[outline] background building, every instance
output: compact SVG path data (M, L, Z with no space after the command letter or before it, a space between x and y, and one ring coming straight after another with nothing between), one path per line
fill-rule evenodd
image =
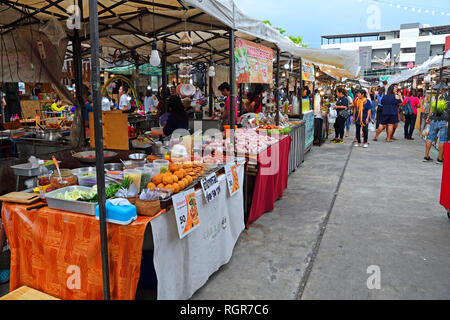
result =
M386 31L368 33L333 35L322 36L322 49L360 50L360 59L361 73L365 80L371 81L380 80L385 80L402 70L414 67L420 65L431 57L438 55L443 53L445 45L446 37L450 35L450 25L432 27L423 25L419 23L401 24L400 30Z

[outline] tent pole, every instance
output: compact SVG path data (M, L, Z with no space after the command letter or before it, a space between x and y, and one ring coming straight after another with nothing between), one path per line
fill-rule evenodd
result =
M280 50L281 49L277 48L277 55L276 62L277 64L276 68L275 87L275 92L276 112L276 125L279 126L280 119L279 116L279 110L280 106L279 103L280 101L279 100L280 72Z
M234 146L235 137L234 139L235 123L235 95L236 97L235 90L235 59L234 55L235 47L235 33L234 29L230 29L229 46L229 50L230 54L229 57L230 89L230 130L230 136L231 142Z
M299 112L299 118L302 119L303 119L303 95L303 81L302 64L302 60L300 57L299 61L300 67L300 76L299 85L300 95L299 99L300 103Z
M107 232L105 200L105 184L104 161L103 139L102 120L102 115L100 91L100 85L99 46L98 17L98 11L97 0L89 0L89 6L90 18L89 16L90 30L91 60L92 73L91 80L94 118L96 163L96 169L98 192L98 198L100 225L101 252L102 260L103 290L105 300L110 300L110 289L109 274Z
M167 99L165 98L169 98L166 96L167 88L167 46L166 39L164 39L163 42L162 64L162 92L161 96L163 100L163 113L167 112Z

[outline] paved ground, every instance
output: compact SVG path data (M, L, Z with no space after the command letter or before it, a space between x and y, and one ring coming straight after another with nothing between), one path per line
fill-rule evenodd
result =
M347 138L345 145L324 144L321 148L316 147L306 155L306 161L298 171L289 177L289 185L282 200L276 202L274 211L266 214L241 235L230 263L223 267L211 277L207 284L194 295L193 299L254 299L258 300L275 299L450 299L450 223L439 203L440 186L442 167L433 163L423 164L424 142L416 135L416 141L406 141L402 139L390 144L384 142L383 134L378 142L371 142L369 149L352 149L352 138ZM369 266L378 266L380 271L380 290L368 290L367 283ZM1 285L0 296L8 291L8 285ZM397 131L396 138L402 138L401 131Z
M442 167L433 163L423 164L424 142L417 135L415 141L398 140L392 144L385 143L383 134L378 142L371 141L369 149L352 149L352 138L348 138L345 145L326 144L307 154L306 160L301 169L289 177L289 185L282 200L277 202L275 210L265 215L242 234L230 263L213 275L208 283L195 294L193 299L419 299L450 299L450 224L439 202ZM368 275L367 268L373 265L379 267L381 289L369 290L367 286ZM396 138L403 138L399 130Z

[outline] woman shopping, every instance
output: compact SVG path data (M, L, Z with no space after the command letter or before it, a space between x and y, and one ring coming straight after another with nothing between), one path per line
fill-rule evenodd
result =
M403 102L405 106L404 111L405 109L405 115L404 138L407 140L415 140L412 136L414 132L415 128L415 124L417 119L417 110L420 105L420 101L418 97L417 91L414 89L409 97L406 97Z
M377 130L375 138L372 140L377 141L380 134L387 128L387 142L392 142L395 130L398 125L399 121L398 111L403 102L401 95L397 93L397 85L391 85L388 89L387 94L382 100L383 109L379 128Z
M337 117L334 128L335 128L335 135L336 135L335 139L331 140L332 143L343 144L345 127L345 123L348 117L345 113L348 112L349 102L346 90L342 88L337 88L337 95L338 99L335 106L333 107L337 112Z
M368 148L368 125L371 120L372 107L372 103L367 99L367 92L364 90L359 90L357 93L358 99L355 100L355 104L353 118L354 122L356 126L356 138L357 142L353 145L356 147L361 147L361 128L364 136L364 148Z

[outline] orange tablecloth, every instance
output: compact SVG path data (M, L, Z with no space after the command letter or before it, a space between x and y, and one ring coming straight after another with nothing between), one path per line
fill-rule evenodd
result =
M61 299L72 300L83 300L87 299L102 300L103 294L101 253L99 221L91 216L44 208L38 210L26 211L27 206L9 203L3 203L2 216L11 252L11 263L10 292L24 285ZM127 226L123 226L107 223L111 298L130 300L135 298L140 272L143 240L146 227L152 218L138 216L138 220ZM77 274L79 274L81 289L73 288Z

